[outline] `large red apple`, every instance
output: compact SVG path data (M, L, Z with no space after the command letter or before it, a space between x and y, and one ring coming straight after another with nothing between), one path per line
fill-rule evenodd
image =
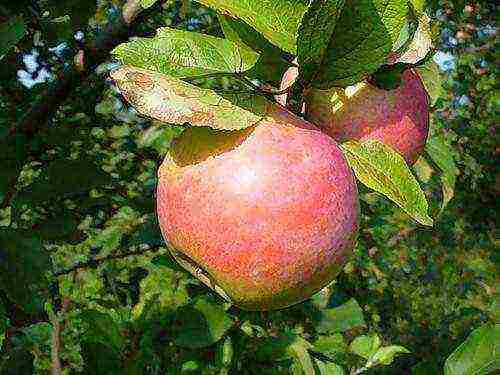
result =
M429 123L428 95L417 73L411 69L407 69L402 75L401 84L395 89L389 90L381 89L365 81L346 88L335 88L327 90L309 89L304 93L306 118L319 127L337 141L376 139L398 151L410 165L415 163L425 146L428 133ZM298 68L292 67L284 75L281 85L281 89L289 88L298 75ZM286 94L276 97L277 101L283 104L286 100Z
M206 284L241 308L249 310L265 310L283 308L305 300L328 283L335 277L354 247L358 229L359 213L358 193L353 175L340 149L332 139L307 122L276 105L270 114L257 125L242 131L216 131L209 128L187 128L173 144L158 172L157 206L160 225L164 237L173 254L181 264Z

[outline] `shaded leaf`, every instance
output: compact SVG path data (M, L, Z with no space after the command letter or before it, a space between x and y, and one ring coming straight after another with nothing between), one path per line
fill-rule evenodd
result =
M316 74L313 86L323 89L327 89L336 86L347 86L358 82L378 69L386 60L399 36L401 29L405 25L408 8L407 2L403 0L357 0L347 2L337 23L329 45L322 65Z
M51 268L49 256L43 251L42 244L39 238L29 233L11 230L0 230L0 288L5 292L9 299L18 305L28 313L35 313L43 311L43 306L45 298L45 293L48 286L48 281L44 273Z
M61 211L54 213L56 214L52 216L40 225L36 230L36 231L40 236L43 240L58 240L63 239L68 236L72 234L77 228L78 222L74 215L68 210Z
M214 129L236 130L245 128L256 124L262 117L253 112L243 109L208 89L203 89L180 80L176 78L129 66L123 66L111 74L125 98L142 114L166 123L181 124L189 123L195 126L208 126ZM265 113L267 105L266 101L262 99L260 107L255 108L255 112Z
M349 301L338 307L322 310L317 323L316 328L319 333L336 332L342 332L357 327L364 326L365 324L363 312L356 300L350 299Z
M97 187L101 187L111 182L111 176L102 170L96 165L94 160L88 159L68 160L70 159L59 159L50 163L48 167L42 173L36 181L16 196L14 203L17 206L27 202L34 204L38 202L78 195L88 192L92 188Z
M447 359L445 363L444 370L444 375L464 375L487 374L500 370L500 324L486 324L474 330L467 338Z
M366 335L359 336L351 342L350 347L350 351L368 360L373 354L377 352L381 344L381 339L375 334L370 336Z
M453 197L456 181L459 171L455 164L453 156L454 152L452 147L443 136L434 136L427 141L426 148L426 152L432 160L439 168L441 172L440 180L441 179L443 195L443 201L441 207L441 212Z
M232 17L241 19L256 30L261 33L272 43L287 52L295 53L297 33L301 20L306 10L308 3L306 0L267 0L263 1L259 0L197 0L200 4L213 8L221 13Z
M228 40L194 32L173 29L164 27L157 30L157 34L152 38L136 38L115 48L112 52L122 63L181 78L191 77L202 74L215 73L233 73L246 71L253 67L260 55L245 45L238 44Z
M200 298L192 305L179 308L176 313L176 317L173 323L172 332L173 342L179 346L189 348L200 348L209 346L220 340L223 336L233 325L233 320L224 310L221 306Z
M1 352L3 342L5 338L5 332L9 325L9 322L5 308L2 303L1 301L0 304L0 350Z
M60 17L69 16L71 20L71 23L74 29L85 28L87 25L90 17L95 14L97 3L93 1L71 0L49 0L50 5L50 15L55 18L56 17Z
M422 225L433 226L433 220L427 214L428 206L425 196L418 183L408 167L404 159L400 154L378 141L374 140L368 140L363 142L348 141L341 145L347 159L357 178L366 186L384 195L394 202L406 212L410 216Z
M335 30L336 23L344 7L345 0L314 0L309 7L304 16L300 27L297 42L297 57L299 65L300 76L303 81L308 82L312 80L315 74L322 64L328 62L323 60L328 59L328 50L330 41Z
M82 345L82 355L84 362L84 369L83 373L87 375L103 374L104 375L119 375L123 374L121 367L121 359L117 353L107 345L100 343L93 343L87 342Z
M4 363L0 362L0 375L28 375L34 373L34 367L33 363L34 359L34 355L26 349L22 348L17 348L12 351L5 354L7 358Z
M14 17L9 20L1 24L0 25L0 60L4 59L3 58L9 51L12 48L23 38L26 33L27 29L26 25L22 17Z
M85 310L81 312L80 316L83 322L87 323L87 329L83 339L86 342L94 344L102 344L112 349L116 353L120 353L122 347L124 342L124 339L120 332L120 329L117 322L115 322L111 316L96 310Z

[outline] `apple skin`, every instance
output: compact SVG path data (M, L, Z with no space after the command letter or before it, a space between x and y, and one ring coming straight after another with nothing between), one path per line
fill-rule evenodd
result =
M160 225L165 241L179 263L224 297L244 310L267 310L284 308L307 299L335 278L355 246L359 224L359 206L357 189L353 175L338 145L329 137L310 124L278 105L273 105L270 113L257 125L241 131L216 131L209 128L188 128L174 142L158 172L157 209Z
M413 165L423 151L427 140L429 125L429 101L427 93L417 73L411 69L403 71L401 83L396 89L388 90L380 89L365 81L346 88L333 88L328 90L310 89L304 93L305 109L306 118L340 143L349 140L360 140L375 139L389 146L401 154L409 165ZM281 85L282 89L290 86L298 75L298 68L292 67L285 72ZM278 102L282 103L286 102L286 94L275 98Z

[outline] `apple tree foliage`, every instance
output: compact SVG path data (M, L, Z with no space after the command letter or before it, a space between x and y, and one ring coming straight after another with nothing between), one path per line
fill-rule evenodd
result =
M482 374L499 370L498 263L495 202L499 192L496 118L499 101L494 49L497 33L493 2L446 0L378 0L168 1L74 0L33 2L22 0L0 5L0 351L0 374L162 374L286 374L409 373ZM299 78L291 91L289 106L298 108L304 88L310 85L322 88L349 85L369 75L381 85L397 84L399 69L412 65L420 72L432 103L431 132L424 154L412 168L381 144L348 142L342 146L358 178L362 210L361 234L353 257L336 280L306 302L284 310L261 313L244 312L220 299L176 264L167 251L159 231L155 211L156 171L172 140L183 131L183 123L241 130L257 120L296 55L300 66ZM153 92L131 79L108 79L119 63L131 71L145 68L158 84ZM214 115L211 121L190 117L193 109ZM133 22L122 22L132 14Z

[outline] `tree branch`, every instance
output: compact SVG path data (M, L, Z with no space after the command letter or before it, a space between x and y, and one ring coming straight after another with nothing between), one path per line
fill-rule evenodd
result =
M84 51L84 63L83 67L79 64L73 64L66 68L58 75L56 80L42 94L40 100L34 103L31 107L27 109L24 116L17 122L16 126L11 129L11 133L22 132L28 136L33 135L46 120L52 116L59 106L69 95L73 86L77 83L85 80L95 67L104 61L111 50L120 42L128 37L129 28L132 23L137 17L142 9L139 0L128 0L122 10L122 15L118 21L110 21L98 35L85 46Z

